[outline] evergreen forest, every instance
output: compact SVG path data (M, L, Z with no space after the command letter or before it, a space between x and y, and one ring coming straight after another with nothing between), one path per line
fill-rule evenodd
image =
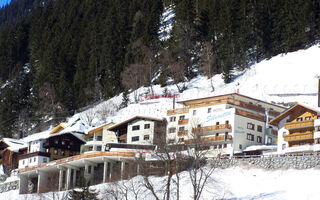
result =
M232 80L234 70L242 70L255 63L273 56L309 47L319 42L320 28L320 0L270 0L266 1L250 0L81 0L12 0L10 4L0 10L0 137L17 137L46 128L47 124L54 124L84 107L110 98L123 92L127 93L142 86L151 86L150 93L154 84L166 85L169 77L176 83L187 81L200 74L210 77L221 72L226 83ZM173 6L175 15L170 40L160 40L158 33L161 15L167 6ZM180 84L179 91L185 90Z

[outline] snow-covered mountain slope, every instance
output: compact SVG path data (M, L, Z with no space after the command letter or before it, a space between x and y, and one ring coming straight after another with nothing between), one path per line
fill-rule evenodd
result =
M287 200L312 200L319 199L320 191L316 183L320 176L320 169L296 170L277 170L273 171L254 168L237 166L232 168L224 169L216 169L208 180L206 187L203 192L202 200L222 199L237 200L251 200L255 199L272 200L276 199ZM120 193L120 188L128 190L128 199L131 200L135 199L133 191L138 192L138 199L154 199L151 193L143 187L143 178L139 176L129 180L116 183L112 183L102 184L90 187L100 194L97 196L102 199L112 199L112 190L118 190L117 194L119 199L124 199L124 195ZM29 199L37 200L39 199L54 200L52 199L61 200L66 194L66 192L61 192L27 195L19 195L17 190L0 194L0 199L20 200ZM192 186L190 182L190 178L188 172L182 172L180 175L180 199L187 200L192 199ZM164 184L163 179L167 177L150 177L151 182L155 187L158 195L162 196ZM172 199L175 199L175 184L172 182Z
M182 93L178 93L177 87L174 84L166 86L165 88L158 85L153 86L155 95L164 95L164 89L168 93L177 95L176 101L190 99L233 93L238 90L240 94L259 99L264 101L278 103L292 103L294 102L303 103L313 107L317 106L318 77L320 76L320 66L319 61L320 49L318 44L307 49L276 56L268 60L264 60L243 71L234 72L234 77L231 83L225 84L222 78L222 74L218 74L212 77L212 79L215 90L212 92L210 81L207 77L199 76L185 83L187 89ZM160 98L149 100L144 99L150 92L150 88L142 87L137 90L137 93L140 94L140 102L134 103L134 98L133 91L130 95L131 104L126 108L118 110L122 100L122 94L96 106L90 110L83 112L92 113L101 112L101 109L108 107L109 114L101 117L93 116L97 119L93 120L92 126L96 126L106 122L114 121L116 123L123 121L136 115L142 115L158 117L165 117L167 109L173 109L173 99L167 98ZM175 104L176 108L182 105Z

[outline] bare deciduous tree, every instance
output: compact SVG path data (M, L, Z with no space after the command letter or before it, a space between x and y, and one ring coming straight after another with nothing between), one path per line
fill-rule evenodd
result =
M212 77L215 73L213 67L213 66L215 62L215 58L212 52L212 48L213 48L212 44L209 42L205 42L203 46L203 48L201 54L201 69L204 73L210 80L210 84L212 89L212 93L214 91L213 80L212 82Z

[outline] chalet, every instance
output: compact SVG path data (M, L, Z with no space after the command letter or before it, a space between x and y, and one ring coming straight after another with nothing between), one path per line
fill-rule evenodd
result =
M166 142L165 141L165 137L166 121L163 119L141 116L136 116L120 123L114 125L107 130L115 132L117 139L117 143L124 143L130 145L154 145Z
M244 154L244 150L249 146L264 145L271 145L275 144L277 134L276 127L268 124L269 119L272 119L280 113L285 110L285 108L256 99L235 93L211 97L181 101L179 102L180 108L167 111L167 119L168 123L167 132L167 142L170 144L181 144L193 147L197 143L201 143L203 147L209 150L210 156ZM250 150L255 151L252 147Z
M27 147L26 143L20 140L18 140L10 138L3 138L0 142L0 157L1 163L3 166L6 172L8 172L14 169L18 168L18 156L27 153Z
M50 130L31 135L21 140L27 143L27 153L19 156L19 169L27 167L31 167L39 165L50 161L59 159L79 154L80 152L80 146L85 143L85 140L81 137L85 134L82 131L81 122L78 122L66 127L66 125L60 124L52 130Z
M306 105L296 104L270 121L270 125L271 124L278 127L278 139L277 143L278 147L278 153L284 153L307 152L320 151L320 110L316 108L312 108Z
M98 127L91 130L84 136L84 138L86 141L86 143L85 144L81 146L81 153L91 152L94 151L105 151L106 144L109 143L117 143L117 138L115 133L111 131L110 131L107 129L115 123L111 122Z

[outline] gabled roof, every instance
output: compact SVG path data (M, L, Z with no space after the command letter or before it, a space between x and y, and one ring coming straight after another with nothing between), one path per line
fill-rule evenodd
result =
M66 128L65 124L61 123L53 129L50 133L50 135L58 132L61 131L61 130Z
M179 101L176 103L180 103L184 105L189 105L191 103L199 101L208 100L213 100L217 99L217 100L222 98L226 98L231 97L229 98L236 97L240 97L245 98L249 100L260 102L266 104L277 107L281 109L285 109L285 107L278 105L274 104L264 101L247 96L236 93L228 93L230 94L226 94L214 96L201 98L193 99Z
M300 108L307 110L316 114L320 114L320 110L319 109L310 107L310 106L298 103L281 113L276 117L270 121L268 122L273 125L278 125L278 124L281 120L285 118L295 111L297 109L302 109Z
M164 120L162 119L156 118L144 116L136 116L134 117L133 117L120 123L116 124L113 126L107 129L111 131L118 129L120 127L125 125L126 127L128 123L137 119L146 119L148 120L161 122Z
M14 151L16 152L23 148L26 148L27 146L26 142L24 142L24 141L11 138L4 138L0 141L4 143L8 146L7 149L9 149L10 151Z
M95 128L89 131L88 130L88 135L91 135L97 132L102 130L103 128L111 126L115 124L114 122L110 122L110 123L105 124Z
M69 134L75 137L81 141L85 143L86 143L86 141L83 137L82 139L82 134L77 133L73 132L58 132L60 133L53 134L48 137L48 138L55 137L63 135L65 135Z

